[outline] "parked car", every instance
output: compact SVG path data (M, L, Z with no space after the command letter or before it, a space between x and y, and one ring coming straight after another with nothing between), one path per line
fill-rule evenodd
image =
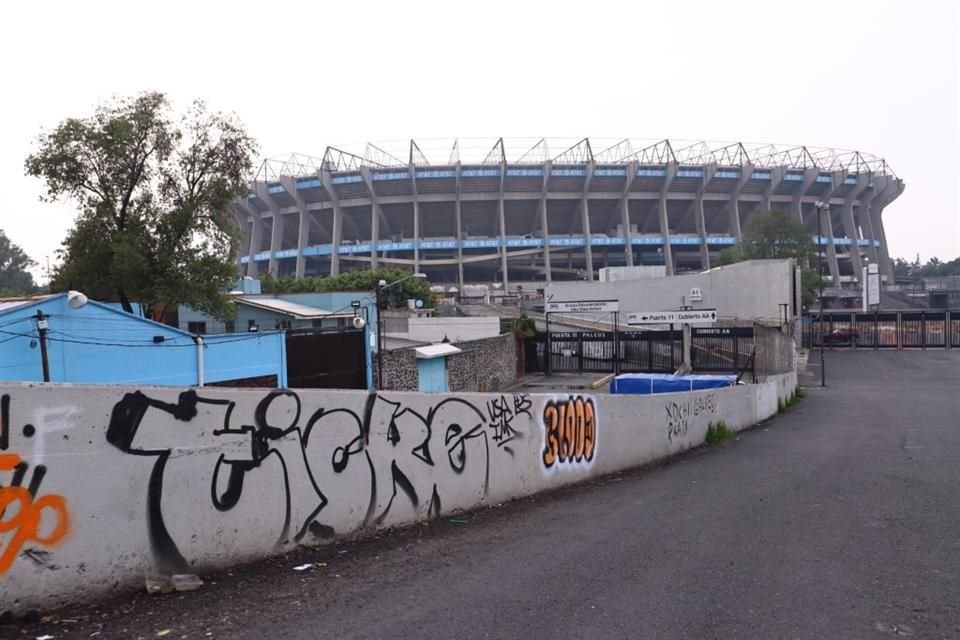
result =
M822 337L824 346L845 346L850 345L859 338L859 332L853 328L837 328Z

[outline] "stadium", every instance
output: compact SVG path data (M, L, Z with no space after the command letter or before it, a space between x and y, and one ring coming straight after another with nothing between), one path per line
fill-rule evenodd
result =
M500 283L504 289L520 284L596 278L600 267L662 264L668 274L708 268L721 250L736 243L753 214L779 209L798 219L823 246L831 284L854 287L866 261L879 264L885 280L894 281L881 213L905 188L883 158L859 152L799 146L669 141L527 140L500 139L492 141L369 143L357 149L328 147L321 158L295 154L284 160L265 160L259 167L246 199L236 202L232 212L244 238L239 265L246 275L302 276L323 275L382 266L400 266L427 274L432 282L462 287L471 283ZM823 237L818 239L818 203L830 204L822 213Z

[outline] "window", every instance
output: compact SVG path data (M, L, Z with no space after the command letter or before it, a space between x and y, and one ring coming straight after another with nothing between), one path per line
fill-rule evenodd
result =
M225 321L225 333L232 333L236 332L235 321L231 320Z
M206 333L206 321L189 321L187 324L187 332L198 335L202 335Z

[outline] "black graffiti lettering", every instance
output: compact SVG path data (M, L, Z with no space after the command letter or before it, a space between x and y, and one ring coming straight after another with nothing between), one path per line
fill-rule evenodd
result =
M458 476L469 472L486 496L490 475L490 438L501 446L523 435L517 425L519 416L530 416L532 403L527 396L499 397L481 409L461 398L447 398L430 407L425 414L371 392L360 415L350 409L322 407L303 415L300 396L289 390L273 390L256 404L250 425L238 418L234 401L200 396L193 389L179 394L176 402L163 401L138 392L125 394L112 410L106 440L123 453L154 458L147 489L148 527L153 553L162 570L183 571L190 565L165 520L164 509L175 509L180 500L164 496L166 476L173 472L170 465L174 437L170 430L184 428L191 434L211 433L220 451L204 447L210 466L209 498L214 511L226 514L244 502L244 489L280 480L282 498L276 509L283 512L277 544L301 543L307 535L320 540L335 536L335 529L321 520L330 500L320 486L348 473L352 484L360 476L369 482L367 507L359 527L382 525L399 503L408 503L416 513L425 508L427 517L438 517L442 510L441 491L431 447L434 434L441 438L447 461L442 467ZM206 432L198 420L208 420L213 410L222 412L215 427ZM375 440L376 455L370 445L374 427L385 428L382 440ZM362 456L366 464L350 464L356 456ZM34 482L42 481L43 471L34 472ZM157 415L172 418L173 422L156 421ZM168 491L183 491L182 486L172 486ZM426 505L421 496L430 496Z

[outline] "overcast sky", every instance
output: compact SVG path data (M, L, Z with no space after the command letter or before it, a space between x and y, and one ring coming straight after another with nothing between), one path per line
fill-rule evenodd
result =
M0 183L5 191L0 227L41 265L56 251L74 217L71 206L38 203L41 182L23 176L23 163L38 133L67 117L88 115L101 100L146 90L167 91L178 108L199 97L216 109L236 112L259 141L264 156L279 157L293 151L321 155L327 145L380 140L522 136L675 138L804 144L856 149L885 157L907 189L883 214L892 256L951 259L960 255L960 217L958 213L958 56L957 0L857 0L626 2L348 2L96 2L77 0L70 2L21 2L5 5L0 37L2 93L0 127Z

